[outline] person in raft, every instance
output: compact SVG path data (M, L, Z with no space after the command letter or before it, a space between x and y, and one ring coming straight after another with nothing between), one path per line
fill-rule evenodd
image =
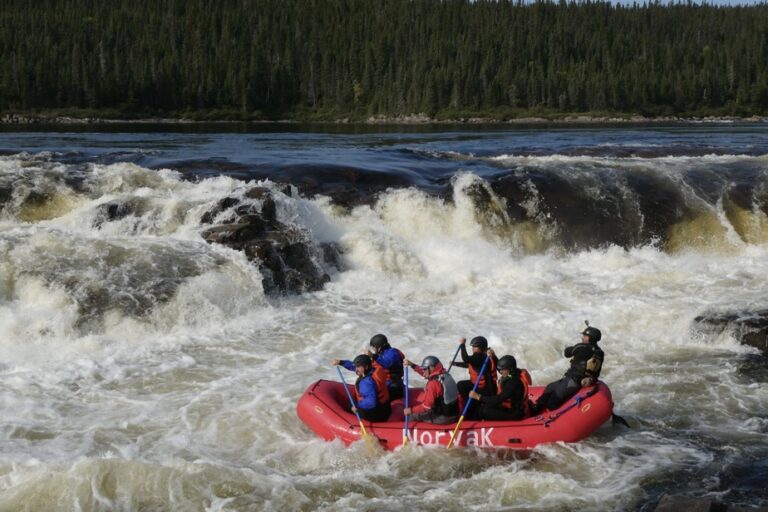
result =
M411 421L421 421L443 425L458 422L459 413L457 384L450 374L446 372L438 358L434 356L426 356L419 367L405 358L404 364L411 368L427 380L421 403L411 408L405 408L403 413L410 416Z
M484 336L476 336L470 342L472 353L471 357L466 351L466 338L460 338L461 362L454 362L455 366L468 369L471 379L459 381L457 385L460 398L459 406L462 410L469 394L475 383L479 379L477 393L484 396L493 396L497 393L496 372L496 367L498 360L492 349L488 349L488 342ZM466 416L471 419L475 417L476 407L477 402L472 402ZM486 358L486 353L490 358L481 376L480 373Z
M361 418L373 422L382 422L387 421L391 412L387 386L385 380L376 380L371 358L367 355L361 353L353 361L333 359L332 365L336 366L340 365L350 371L354 371L358 376L355 386L355 404L351 410L360 414Z
M570 357L570 367L562 378L548 385L534 406L535 413L545 410L555 410L561 406L578 392L581 387L593 385L599 377L604 359L604 352L597 344L601 339L601 330L590 326L587 320L585 322L587 326L582 333L582 342L564 349L564 357Z
M367 354L372 358L374 371L382 372L388 388L390 401L404 397L403 374L403 363L404 357L403 353L399 350L390 346L387 337L383 334L376 334L370 340L370 348Z
M528 400L528 387L531 383L530 374L524 369L518 369L516 359L511 355L505 355L498 360L498 369L500 374L497 385L497 394L490 396L482 395L474 391L469 391L469 396L480 403L478 414L479 418L485 420L520 420L530 414L530 406Z

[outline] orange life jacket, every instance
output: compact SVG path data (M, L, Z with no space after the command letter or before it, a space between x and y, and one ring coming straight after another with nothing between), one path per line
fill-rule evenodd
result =
M523 368L524 369L520 369L520 379L523 385L523 409L524 417L528 417L531 416L533 408L533 403L529 396L529 386L532 385L532 378L530 374L527 369Z
M532 379L527 369L519 369L519 377L522 384L523 390L521 399L524 413L524 417L530 416L531 410L531 403L528 397L529 387L532 383ZM500 407L511 410L514 404L511 397L500 404ZM502 394L502 383L499 379L497 382L497 395ZM509 378L512 378L511 374Z
M383 372L375 370L368 374L373 380L377 390L377 405L381 405L389 402L389 392L386 383L386 378L383 377ZM359 383L364 377L358 379L355 385L355 393L357 402L360 402L363 398L359 391Z
M385 382L390 381L402 381L403 377L403 373L404 369L401 363L398 368L396 368L392 371L382 366L377 360L373 359L372 364L374 371L378 371L382 372L385 377ZM400 355L401 361L405 358L404 354L398 349L393 349Z
M479 379L478 389L482 389L486 387L486 375L490 375L491 380L490 385L497 384L496 373L496 363L493 357L489 357L489 363L485 369L484 375L479 375L479 373L472 365L468 365L468 369L470 376L471 382L474 384Z
M376 399L379 405L389 403L389 389L387 386L387 378L380 366L379 369L375 369L369 374L373 380L373 383L376 384ZM355 393L358 402L363 399L356 384L355 387Z
M510 398L500 403L498 407L511 410L512 408L512 396ZM501 395L502 391L503 384L503 380L499 379L497 382L497 395ZM508 379L510 379L513 377L509 376Z
M377 387L377 397L379 404L384 404L389 402L389 392L387 384L389 377L389 372L381 366L377 368L373 368L372 377Z

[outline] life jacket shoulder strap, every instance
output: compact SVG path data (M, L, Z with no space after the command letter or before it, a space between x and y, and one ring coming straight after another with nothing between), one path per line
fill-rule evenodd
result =
M523 388L522 399L523 411L524 417L529 417L532 415L533 407L533 402L529 396L529 386L532 385L532 377L527 369L524 368L520 370L520 378Z

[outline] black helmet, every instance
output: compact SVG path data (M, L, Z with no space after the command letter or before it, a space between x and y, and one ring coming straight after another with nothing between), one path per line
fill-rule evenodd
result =
M438 358L434 356L429 356L425 357L420 365L422 369L427 369L431 367L437 366L440 362Z
M589 326L580 334L588 336L591 343L595 343L601 340L601 332L599 329Z
M511 355L503 355L499 360L497 366L498 370L513 370L517 368L516 359Z
M354 359L353 364L355 367L362 366L367 367L365 368L370 368L372 364L372 360L371 359L368 355L362 354L360 355L359 355Z
M472 339L470 343L471 347L478 347L483 351L487 350L488 346L488 343L486 338L482 336L477 336Z
M388 348L389 346L388 340L386 336L382 334L375 334L370 340L370 346L379 349Z

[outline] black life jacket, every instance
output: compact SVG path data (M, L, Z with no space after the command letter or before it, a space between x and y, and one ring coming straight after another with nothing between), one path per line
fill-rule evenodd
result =
M604 358L604 353L596 343L585 343L574 346L574 352L578 353L579 357L572 357L570 361L571 366L565 374L577 382L579 382L586 377L598 379ZM584 351L590 351L586 355Z

